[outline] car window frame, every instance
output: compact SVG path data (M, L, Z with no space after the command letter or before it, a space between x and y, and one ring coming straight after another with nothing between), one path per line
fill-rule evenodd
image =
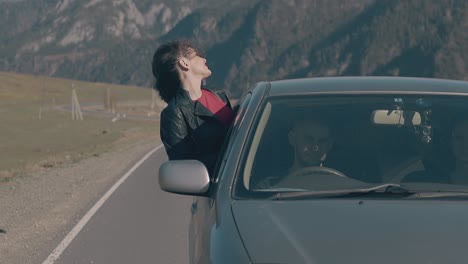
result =
M235 114L233 123L231 125L226 135L226 137L220 151L221 154L218 159L216 163L215 169L213 173L210 177L211 183L216 184L220 181L228 160L229 160L229 155L239 131L240 127L240 124L248 106L252 95L250 91L245 93L234 107Z

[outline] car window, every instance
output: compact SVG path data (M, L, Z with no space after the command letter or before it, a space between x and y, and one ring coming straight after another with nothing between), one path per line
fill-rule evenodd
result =
M313 97L295 96L279 98L267 98L255 124L244 158L239 182L244 192L259 192L285 190L332 190L362 188L368 188L377 184L392 183L418 186L418 188L451 188L450 186L468 186L468 169L465 173L463 164L468 164L468 98L459 96L383 95L351 96L329 96Z

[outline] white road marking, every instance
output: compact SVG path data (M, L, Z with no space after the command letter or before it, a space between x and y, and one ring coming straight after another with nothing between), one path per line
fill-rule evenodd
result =
M82 229L92 217L106 201L118 188L145 160L155 152L162 148L164 145L160 145L152 150L148 153L138 162L123 176L106 192L103 196L84 216L77 224L67 235L53 251L48 257L42 264L53 264L60 256L73 240Z

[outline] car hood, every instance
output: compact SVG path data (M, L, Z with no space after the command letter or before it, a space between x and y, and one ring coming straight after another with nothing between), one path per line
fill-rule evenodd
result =
M279 201L239 200L233 202L232 211L242 240L253 263L419 263L468 263L468 202L464 201L379 200L319 199L315 200Z

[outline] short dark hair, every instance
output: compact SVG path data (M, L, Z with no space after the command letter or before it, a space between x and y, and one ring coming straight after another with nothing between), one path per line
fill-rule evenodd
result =
M175 95L180 88L181 90L181 82L177 68L178 60L182 57L187 57L195 52L199 50L191 43L187 40L175 40L163 44L157 48L153 56L152 67L152 73L156 80L154 87L159 93L161 99L168 103Z

